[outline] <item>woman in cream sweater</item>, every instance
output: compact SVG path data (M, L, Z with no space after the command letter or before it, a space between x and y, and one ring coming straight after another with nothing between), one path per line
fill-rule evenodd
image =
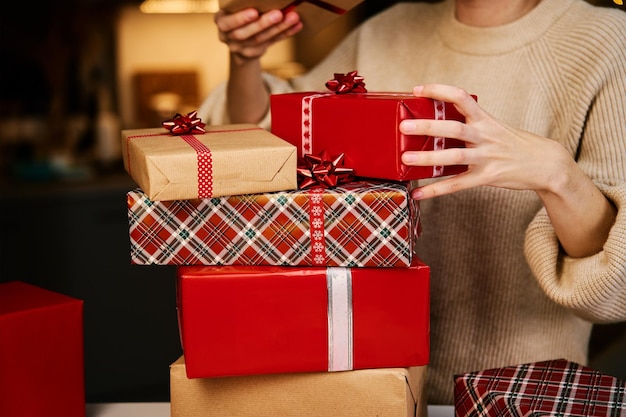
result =
M469 165L467 173L441 179L422 181L412 197L420 200L424 231L417 244L417 255L431 266L431 363L429 369L429 403L453 403L453 375L462 372L563 357L582 364L586 363L589 338L593 323L626 321L626 12L599 8L580 0L449 0L438 3L398 3L370 19L350 34L323 62L304 75L287 82L262 72L259 60L270 44L298 32L303 27L296 12L271 11L261 15L253 9L216 16L221 38L230 48L230 79L207 98L198 113L208 124L256 123L269 128L268 93L321 90L332 74L358 70L365 80L369 91L411 91L416 95L453 102L466 117L466 125L451 121L405 120L399 126L403 133L460 138L466 142L466 148L429 152L407 152L402 157L405 165ZM376 121L356 120L352 123L371 123ZM477 104L468 93L478 95Z

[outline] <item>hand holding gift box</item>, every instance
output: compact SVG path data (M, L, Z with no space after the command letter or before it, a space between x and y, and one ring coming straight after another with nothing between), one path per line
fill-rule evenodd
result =
M230 12L236 12L246 8L254 8L258 10L262 13L272 10L278 9L284 12L292 10L297 11L304 26L301 32L306 35L311 35L319 31L339 17L362 2L362 0L298 0L294 1L290 0L219 0L220 8Z
M354 71L347 74L335 74L335 78L327 83L328 92L302 92L282 94L275 94L270 97L271 103L272 132L298 148L298 160L301 165L305 155L325 151L332 155L345 154L344 163L352 168L355 176L398 181L404 181L452 175L465 171L467 166L424 167L403 165L401 161L402 154L406 151L433 150L464 146L464 142L456 139L401 134L399 130L400 121L406 119L465 120L452 104L426 98L416 97L409 93L367 92L363 78Z
M205 127L193 112L185 116L180 115L169 121L164 122L164 128L122 130L122 144L125 169L146 194L154 201L170 201L288 190L297 189L296 150L294 146L255 125L246 124Z

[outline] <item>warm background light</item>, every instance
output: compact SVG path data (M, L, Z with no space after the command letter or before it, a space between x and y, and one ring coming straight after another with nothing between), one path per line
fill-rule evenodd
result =
M145 0L140 6L141 11L145 13L214 13L218 11L219 7L218 0Z

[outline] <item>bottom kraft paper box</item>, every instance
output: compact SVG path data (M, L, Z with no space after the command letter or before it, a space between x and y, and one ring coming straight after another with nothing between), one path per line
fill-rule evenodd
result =
M349 371L282 374L212 378L187 378L183 355L170 367L171 417L278 417L426 417L425 382L427 367L366 369Z

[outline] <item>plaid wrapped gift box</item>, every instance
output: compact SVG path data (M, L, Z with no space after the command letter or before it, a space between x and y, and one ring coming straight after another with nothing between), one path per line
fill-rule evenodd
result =
M322 29L339 17L362 2L364 0L333 0L329 1L321 0L299 0L295 1L289 0L219 0L220 8L231 12L235 12L249 7L255 8L263 13L275 9L280 9L284 12L294 9L297 11L303 24L303 28L301 33L309 36L314 34Z
M152 202L140 189L127 193L131 255L131 262L135 264L211 265L266 265L372 267L408 267L413 257L413 244L419 233L419 214L418 203L410 198L408 184L359 181L333 188L231 196L211 199Z
M465 120L452 104L402 93L358 93L336 94L332 92L298 92L271 95L271 132L297 147L299 164L303 163L304 154L317 154L324 150L331 155L345 154L344 165L353 169L355 176L396 181L404 181L445 176L466 171L466 166L449 166L421 167L404 165L401 161L401 155L406 151L436 150L464 146L464 142L456 139L401 134L399 130L400 121L406 119Z
M279 266L190 266L178 268L177 303L181 341L187 365L187 377L194 378L298 372L344 371L357 369L420 366L427 365L429 358L429 294L430 268L418 259L409 268L367 268L313 267L303 268Z
M532 363L468 373L455 376L455 413L456 417L502 416L571 416L575 417L604 416L626 416L626 383L615 378L578 364L562 359Z

